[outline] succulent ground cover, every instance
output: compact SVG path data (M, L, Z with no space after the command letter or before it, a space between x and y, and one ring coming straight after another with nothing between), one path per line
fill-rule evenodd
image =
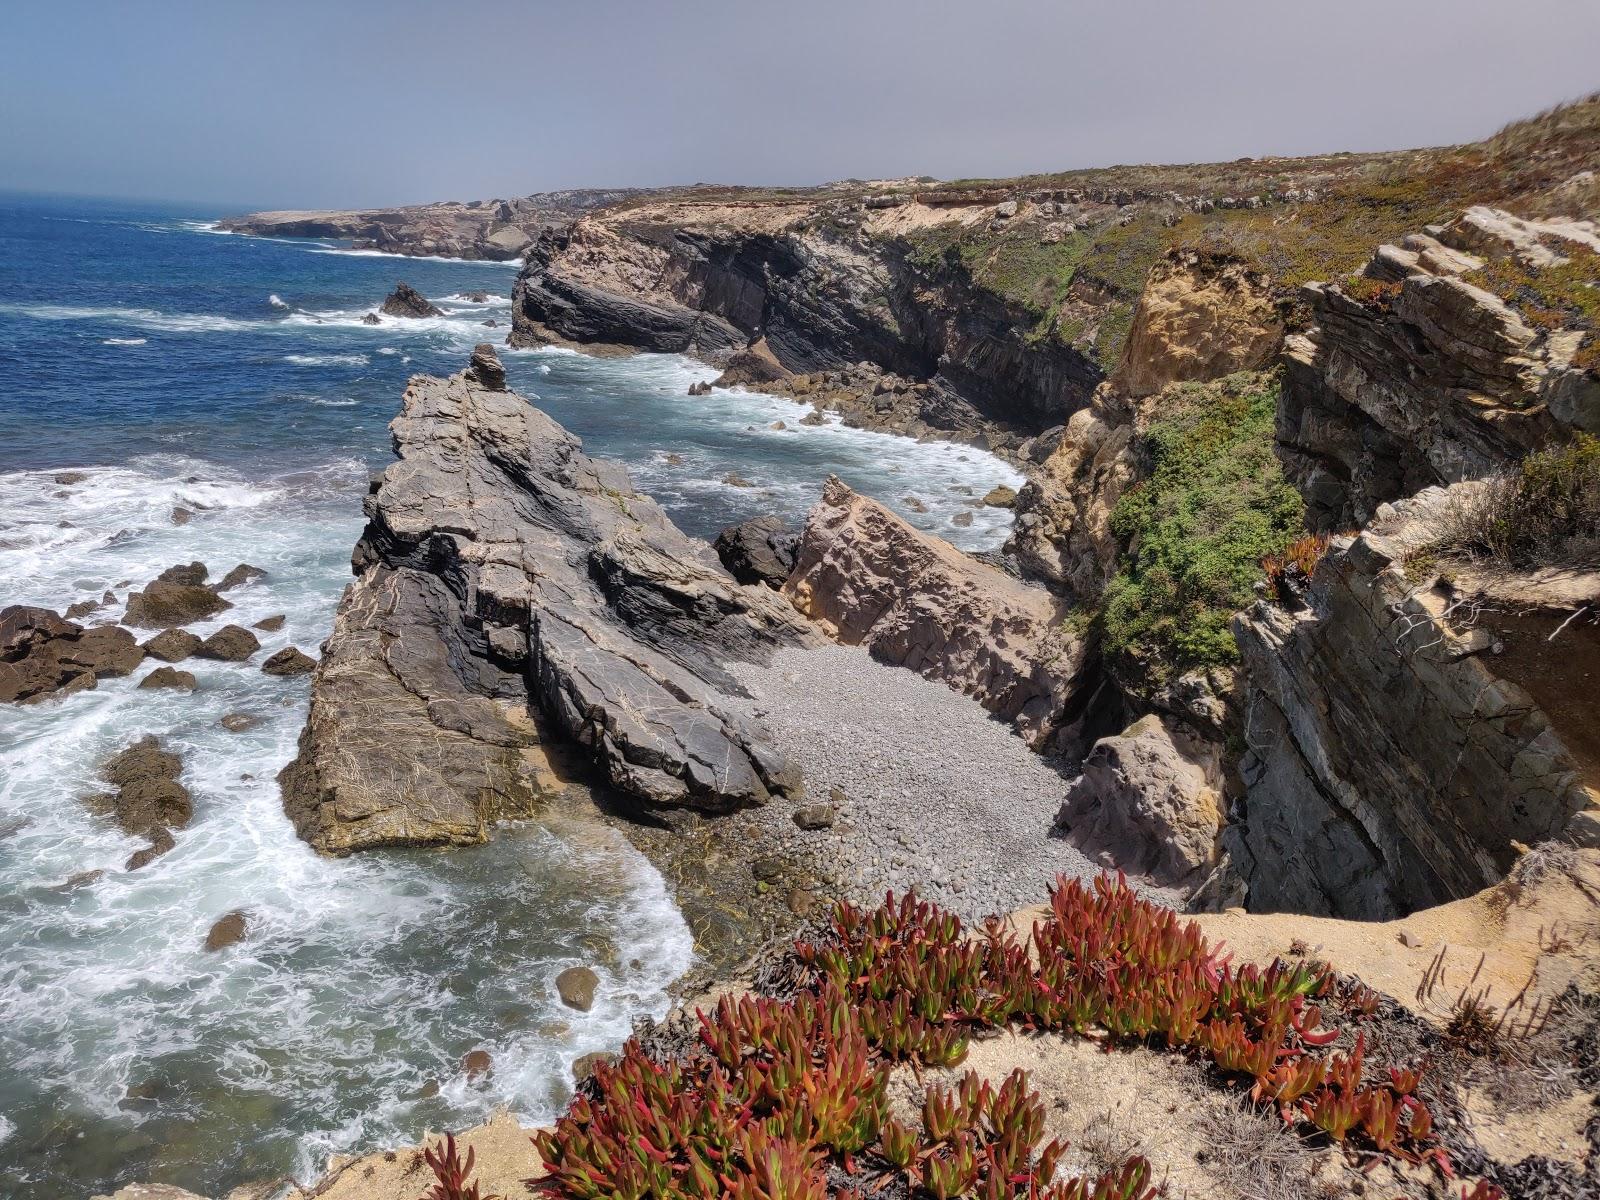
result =
M1374 993L1338 983L1323 966L1304 962L1236 967L1189 922L1140 898L1121 877L1103 876L1089 885L1063 879L1052 892L1050 909L1023 937L996 919L974 932L948 912L908 895L869 912L841 904L826 935L796 946L803 979L792 998L728 997L700 1018L700 1046L689 1054L658 1060L633 1041L614 1064L604 1065L554 1128L535 1137L550 1174L538 1184L549 1194L583 1200L730 1196L747 1200L815 1200L879 1196L1149 1200L1160 1193L1143 1158L1132 1158L1093 1178L1056 1179L1062 1144L1043 1143L1044 1105L1020 1071L994 1086L969 1073L950 1087L928 1086L918 1113L898 1112L888 1090L892 1071L959 1066L973 1037L1003 1027L1157 1047L1194 1057L1311 1137L1328 1139L1355 1156L1396 1158L1450 1172L1420 1090L1423 1068L1415 1064L1371 1064L1362 1025L1377 1007Z

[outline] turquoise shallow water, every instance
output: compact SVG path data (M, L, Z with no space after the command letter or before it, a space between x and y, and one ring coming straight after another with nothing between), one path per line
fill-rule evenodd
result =
M578 827L520 825L479 850L317 859L297 840L280 810L274 774L291 757L306 703L305 681L270 680L251 667L201 663L195 696L137 692L129 679L39 707L0 709L0 1195L80 1196L142 1178L214 1194L261 1176L314 1174L328 1154L414 1139L422 1129L476 1122L498 1103L539 1118L564 1104L574 1057L620 1043L636 1014L664 1010L667 986L690 962L692 943L657 874L619 838ZM473 342L504 337L514 268L349 253L329 244L248 239L209 232L210 213L0 196L0 603L65 604L142 583L169 564L200 558L217 574L244 560L268 569L267 579L235 595L236 609L195 629L286 614L263 648L320 643L346 580L368 473L389 461L386 426L409 374L459 370ZM905 510L910 496L929 509L907 517L970 546L998 544L1008 515L970 507L971 496L1017 476L980 452L796 422L807 410L785 399L729 392L687 397L707 369L671 355L602 360L542 350L504 354L512 383L585 439L590 452L622 459L686 529L701 536L756 512L803 513L829 471ZM137 873L120 870L134 843L82 804L104 757L147 732L182 750L197 815L172 852ZM402 278L447 310L441 319L365 326L359 320ZM599 967L601 1001L581 1016L558 1005L550 981L579 960ZM200 948L211 922L238 907L254 915L249 941L214 955ZM489 1048L495 1071L471 1084L458 1071L463 1053ZM226 734L217 719L238 710L263 718L247 735ZM97 869L98 880L69 890L68 877ZM758 486L738 489L722 481L734 470ZM949 524L959 511L974 513L971 529Z

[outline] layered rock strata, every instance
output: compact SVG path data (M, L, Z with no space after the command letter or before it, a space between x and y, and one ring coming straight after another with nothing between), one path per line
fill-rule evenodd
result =
M1470 894L1500 880L1524 848L1555 838L1600 845L1600 794L1592 791L1560 732L1527 692L1501 676L1491 637L1477 624L1478 600L1461 597L1436 576L1407 577L1408 556L1426 543L1451 497L1441 488L1381 509L1374 525L1354 538L1337 539L1316 569L1303 602L1292 610L1265 599L1234 619L1247 686L1242 808L1225 837L1235 868L1249 881L1251 909L1382 919Z
M1278 423L1280 458L1306 498L1313 528L1335 530L1364 525L1382 503L1413 495L1424 487L1482 477L1572 429L1600 432L1600 380L1572 364L1584 334L1569 328L1546 328L1484 286L1484 267L1501 261L1533 274L1600 251L1600 236L1592 222L1525 221L1495 209L1477 207L1447 225L1380 247L1366 269L1363 299L1338 284L1309 284L1302 293L1316 323L1311 332L1288 339L1285 381Z
M756 725L726 712L719 700L739 689L720 664L728 660L762 661L774 647L807 644L814 637L784 602L766 587L743 588L724 572L707 546L682 535L618 465L586 457L578 440L511 391L491 347L479 346L468 371L445 379L413 377L391 430L398 460L375 481L366 505L369 522L352 560L358 578L346 593L312 687L312 706L297 758L281 775L285 806L301 835L322 851L340 853L381 844L481 842L495 818L530 813L559 786L545 737L554 733L585 748L608 782L646 806L720 810L756 803L799 782Z

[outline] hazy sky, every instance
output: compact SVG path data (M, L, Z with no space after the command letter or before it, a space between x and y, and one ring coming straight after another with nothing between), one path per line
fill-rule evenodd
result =
M698 182L807 183L847 177L999 175L1126 162L1218 160L1252 154L1403 147L1475 139L1516 117L1600 87L1600 0L1339 0L1311 5L1288 0L657 0L380 0L205 0L0 0L0 187L191 200L229 206L351 206L512 195L561 187Z

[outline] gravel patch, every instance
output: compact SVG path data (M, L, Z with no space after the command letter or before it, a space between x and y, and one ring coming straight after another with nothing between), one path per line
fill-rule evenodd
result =
M807 799L799 804L776 802L760 810L757 819L769 836L754 839L757 852L777 840L829 891L861 903L876 903L886 890L915 890L971 920L1041 902L1057 875L1088 877L1102 869L1051 830L1067 784L1061 769L1030 751L1011 726L994 719L972 699L906 669L877 663L861 648L837 646L780 652L768 668L739 664L729 668L753 695L748 708L765 723L778 747L802 767L807 783ZM793 812L831 801L839 804L832 827L801 832Z

